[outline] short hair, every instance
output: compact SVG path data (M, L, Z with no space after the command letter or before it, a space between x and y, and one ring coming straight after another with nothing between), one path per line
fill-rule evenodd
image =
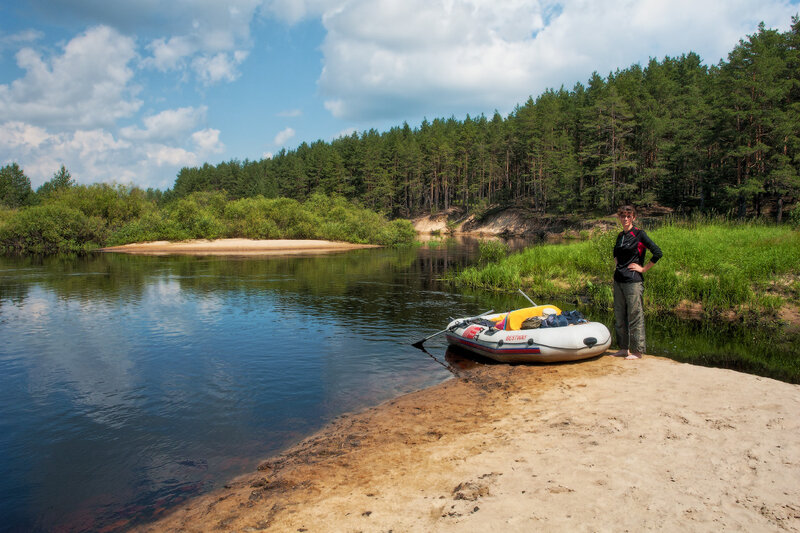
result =
M630 214L635 217L636 215L636 210L634 206L632 205L623 205L618 208L617 213L618 215L625 214Z

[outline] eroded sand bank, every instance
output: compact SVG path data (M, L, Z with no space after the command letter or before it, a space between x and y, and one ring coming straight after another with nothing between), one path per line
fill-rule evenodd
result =
M186 503L159 522L141 527L140 531L338 531L397 532L693 530L778 531L800 529L800 387L733 371L698 367L653 357L631 362L609 356L574 364L540 366L478 365L453 360L460 377L339 420L282 455L266 461L252 474L232 481L226 488Z
M280 254L324 253L375 247L375 245L368 245L320 240L290 240L286 239L264 240L240 239L225 239L209 240L199 239L187 241L156 241L101 248L102 252L121 252L135 254L161 255L168 254L235 255Z

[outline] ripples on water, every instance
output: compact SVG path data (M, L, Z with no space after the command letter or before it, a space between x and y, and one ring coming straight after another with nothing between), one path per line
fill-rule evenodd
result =
M448 370L409 344L441 326L449 316L473 312L477 298L444 292L436 281L446 269L468 262L471 248L367 250L327 256L282 258L156 257L101 255L86 258L0 259L0 407L0 514L8 531L73 530L123 527L132 521L152 518L183 499L217 487L231 477L253 469L259 459L284 449L337 416L446 379Z
M449 378L442 336L426 342L430 357L409 344L441 329L451 317L524 306L518 294L454 293L438 282L444 272L470 263L475 254L475 242L462 245L392 250L378 249L315 257L157 257L98 255L86 258L0 259L0 531L114 530L158 516L185 499L220 486L235 475L254 470L257 462L290 446L337 416ZM678 335L677 325L648 324L650 353L670 353L691 345L703 352L749 349L744 336L725 332L726 339L716 339L708 329ZM611 317L591 317L611 325Z

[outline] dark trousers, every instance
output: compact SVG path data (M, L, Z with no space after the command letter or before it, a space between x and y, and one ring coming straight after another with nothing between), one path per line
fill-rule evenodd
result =
M640 282L621 283L614 281L614 305L616 337L620 349L627 349L632 352L644 353L646 346L643 300L644 285Z

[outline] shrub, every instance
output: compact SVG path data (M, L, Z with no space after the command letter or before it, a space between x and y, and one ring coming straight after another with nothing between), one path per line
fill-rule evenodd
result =
M138 188L119 185L94 184L92 185L80 185L54 190L44 198L43 205L60 205L81 211L85 216L102 218L110 228L115 229L155 208L153 202L148 200L145 192Z
M0 247L6 252L48 254L55 253L84 251L99 247L105 242L108 231L102 219L98 217L90 217L78 210L64 205L42 205L20 210L7 219L0 227Z

